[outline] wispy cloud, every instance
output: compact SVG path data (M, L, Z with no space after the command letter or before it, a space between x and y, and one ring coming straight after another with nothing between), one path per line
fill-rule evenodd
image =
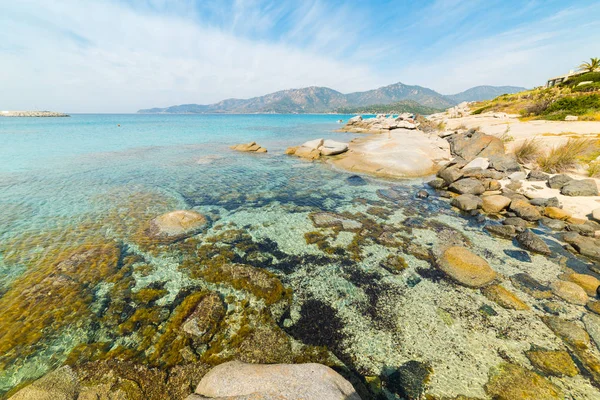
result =
M24 109L37 107L75 112L130 112L144 107L188 103L208 103L231 97L249 97L287 88L313 85L326 86L345 92L368 89L398 81L419 84L447 93L459 91L478 84L515 84L527 86L543 83L545 77L563 72L586 58L600 55L600 4L574 0L567 5L557 0L503 1L499 0L477 1L440 0L401 4L391 0L371 2L342 2L323 0L295 0L275 2L263 0L23 0L18 2L0 2L0 88L0 109Z

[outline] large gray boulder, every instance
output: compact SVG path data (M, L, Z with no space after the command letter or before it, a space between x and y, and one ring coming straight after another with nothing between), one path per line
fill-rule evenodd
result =
M496 154L489 159L490 163L489 167L494 169L498 171L510 173L511 172L521 171L521 167L520 165L513 155L503 154Z
M250 399L307 400L361 400L351 384L335 371L324 365L312 363L306 364L276 364L272 365L256 364L248 364L237 361L231 361L215 367L204 376L196 388L195 395L191 395L188 399Z
M470 132L463 135L454 135L449 139L452 153L461 157L467 161L471 161L479 157L488 158L499 155L505 155L504 143L498 138L478 132Z
M472 194L477 195L481 194L485 192L485 188L483 184L478 180L474 178L464 178L466 179L461 179L455 182L450 185L450 190L460 194Z
M461 210L466 211L476 210L476 209L481 207L483 202L481 198L477 196L470 194L463 194L456 197L452 200L451 204Z
M557 189L561 189L565 184L573 180L574 179L569 176L564 174L558 174L548 178L548 186L551 188Z
M569 196L598 196L598 188L596 183L594 179L585 179L581 180L571 180L564 184L561 188L561 194Z

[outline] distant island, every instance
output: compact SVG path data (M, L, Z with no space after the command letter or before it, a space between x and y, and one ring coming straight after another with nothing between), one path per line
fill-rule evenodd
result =
M70 117L70 115L63 113L48 111L0 111L0 117Z
M400 82L369 91L344 94L329 88L315 86L298 89L290 89L248 99L228 99L212 104L205 105L197 104L187 104L158 108L142 109L137 113L146 114L209 114L213 113L236 114L268 113L279 114L328 113L338 112L351 113L363 113L364 107L374 108L385 109L387 105L397 104L389 110L401 107L402 112L410 112L422 114L427 114L454 106L464 101L479 101L491 99L503 94L510 94L525 90L525 88L510 86L478 86L453 95L443 95L431 89L415 85L407 85Z

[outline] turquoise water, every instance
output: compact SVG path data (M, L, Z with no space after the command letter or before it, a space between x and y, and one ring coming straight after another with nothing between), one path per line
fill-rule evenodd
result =
M539 231L558 254L551 259L533 254L527 263L514 242L492 238L482 230L483 222L456 214L446 200L433 196L425 200L415 197L424 180L390 181L366 177L348 180L352 174L283 154L285 148L321 137L347 142L358 135L335 132L340 115L182 115L74 115L69 118L0 118L0 395L67 362L84 375L102 360L120 360L169 371L179 366L213 365L234 358L250 362L320 362L332 365L363 386L364 399L381 391L368 385L365 377L384 376L410 359L433 365L430 394L452 397L460 394L484 398L489 369L508 357L521 361L528 346L557 347L557 339L542 326L537 314L503 310L476 291L444 281L428 259L429 251L442 243L468 246L506 276L525 271L543 282L562 273L564 264L587 271L586 262L575 259L544 231ZM202 232L175 243L149 243L143 229L152 218L177 209L192 209L206 216L210 223ZM183 332L180 317L197 293L215 293L225 306L209 338L192 339ZM578 399L596 392L585 379L568 377L554 380ZM360 223L360 229L315 225L314 215L325 211ZM255 141L270 151L266 155L233 152L228 145ZM479 312L483 303L494 307L499 316L491 319ZM287 291L277 294L264 287L279 281ZM238 278L228 276L219 268L232 262ZM517 292L531 304L540 303ZM387 398L399 398L387 391Z

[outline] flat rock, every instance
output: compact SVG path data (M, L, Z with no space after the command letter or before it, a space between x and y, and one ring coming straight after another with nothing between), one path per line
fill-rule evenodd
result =
M501 140L493 136L487 135L480 132L469 133L461 135L454 135L449 138L452 153L457 155L468 161L474 160L476 158L489 158L493 156L505 154L504 144Z
M451 184L449 187L450 190L460 194L470 194L477 195L481 194L485 192L485 188L483 184L478 180L474 178L464 178L466 179L461 179Z
M230 148L237 151L245 152L249 152L266 153L267 149L263 147L262 147L255 142L249 142L251 143L244 144L240 144L232 146Z
M509 217L504 219L502 222L505 225L510 225L515 226L521 228L527 228L528 224L526 223L528 222L523 219L518 217Z
M593 276L592 275L576 273L571 273L566 276L567 280L574 283L578 285L585 291L588 296L593 297L597 296L597 291L600 286L600 280Z
M321 138L317 139L316 139L308 141L302 144L301 147L305 147L305 148L313 150L317 150L324 144L324 140Z
M547 183L550 188L557 189L561 189L566 183L571 181L574 179L569 176L564 174L560 174L549 177Z
M566 222L559 220L558 220L545 217L540 220L542 224L551 229L555 231L559 231L564 230L567 226Z
M589 347L590 343L590 338L588 334L584 329L574 322L551 316L542 317L543 322L560 338L566 343L580 349L585 349Z
M528 229L526 229L517 235L516 238L520 245L529 250L540 254L547 255L551 254L551 251L546 243L540 238L535 234Z
M482 289L482 293L489 299L497 303L502 307L507 309L518 310L528 310L529 306L523 302L520 298L513 293L502 286L497 284L494 284L489 286Z
M527 174L525 172L521 171L517 171L510 174L508 177L511 181L519 181L524 180L527 178Z
M510 205L511 199L507 197L500 195L493 195L491 196L487 196L483 197L482 209L487 213L498 213L503 210Z
M446 249L437 260L437 266L452 279L465 286L476 288L484 286L490 283L496 278L497 274L484 259L474 254L464 247L453 246Z
M561 194L569 196L598 196L598 188L596 183L594 179L585 179L581 180L572 180L564 184L561 188Z
M600 349L600 316L594 314L588 313L583 315L582 319L584 323L586 330L598 348Z
M585 305L588 301L588 297L584 290L578 285L572 282L557 280L552 285L552 290L555 295L570 303L578 305Z
M144 234L152 240L169 242L178 240L195 234L202 230L208 223L207 217L195 211L189 210L177 210L159 216L150 221L148 227L144 230Z
M462 194L452 199L451 204L461 210L466 211L477 210L475 209L480 208L483 202L481 198L477 196L470 194Z
M525 220L530 221L536 221L542 218L540 213L537 208L533 206L528 202L524 200L513 200L510 205L510 210L514 212L517 216Z
M477 157L471 161L466 165L463 168L463 170L467 170L473 168L478 168L482 170L486 170L489 166L489 162L488 158L481 157Z
M520 165L514 156L506 154L498 154L490 158L490 167L497 171L508 173L518 171L522 169Z
M515 364L503 363L491 369L489 375L489 382L484 386L487 393L496 400L558 400L564 398L560 388L555 385L545 378L538 374Z
M322 145L317 149L320 150L321 154L325 156L331 156L340 154L346 152L348 149L348 143L339 142L331 140L324 140Z
M545 350L530 350L525 353L527 357L535 368L545 374L553 376L567 376L571 377L577 375L579 371L568 352L560 350L559 351L549 350Z
M202 379L196 389L195 393L208 398L228 398L238 396L260 395L260 399L271 396L275 399L288 400L361 400L351 384L335 371L324 365L311 363L307 364L275 364L271 365L257 364L248 364L237 361L231 361L219 365L210 370Z
M20 390L9 399L12 400L71 400L75 399L78 393L78 382L77 377L70 366L63 366L49 373Z
M354 230L361 229L362 225L360 222L344 217L340 215L328 212L319 212L309 215L316 227L340 227L346 230Z
M569 219L572 215L572 214L560 208L556 207L545 207L544 210L544 215L552 219L565 220Z
M550 287L541 283L526 273L517 273L510 278L512 284L520 290L524 292L537 299L548 299L552 297L552 292Z

